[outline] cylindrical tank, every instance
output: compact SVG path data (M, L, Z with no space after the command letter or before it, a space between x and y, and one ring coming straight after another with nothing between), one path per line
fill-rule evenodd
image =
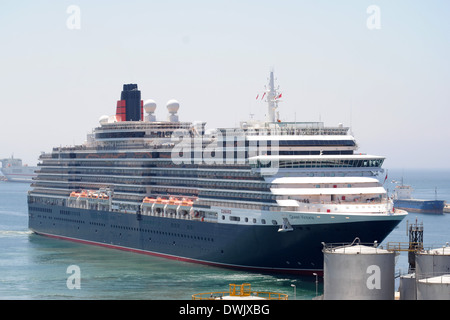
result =
M446 274L450 274L450 246L443 246L445 247L435 249L422 251L416 254L415 258L416 264L416 272L418 280L426 278L438 276Z
M415 300L417 299L416 290L416 281L415 274L408 274L400 277L400 283L399 288L400 296L400 300Z
M369 246L359 245L350 245L334 248L325 246L324 251L324 300L349 300L353 299L368 300L394 300L394 288L395 284L394 279L395 257L395 253L383 249Z
M450 274L428 278L417 280L417 300L450 300Z
M445 247L430 250L426 250L416 253L415 259L416 265L417 289L417 300L450 300L450 246L446 245Z

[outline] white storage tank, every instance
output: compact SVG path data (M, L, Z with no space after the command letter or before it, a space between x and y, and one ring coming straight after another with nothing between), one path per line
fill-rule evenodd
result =
M373 246L367 246L358 244L338 247L330 247L324 246L324 300L351 300L355 299L364 300L393 300L395 283L394 280L395 258L394 252L389 251Z
M442 275L429 278L421 279L417 281L417 300L450 300L450 274Z
M417 295L417 300L450 300L450 246L447 245L438 249L426 250L416 253L415 260L416 258Z
M399 291L400 293L400 300L416 300L417 298L416 291L417 293L416 286L416 279L415 274L408 274L400 277Z
M435 249L422 251L416 254L415 258L416 264L416 272L418 279L433 277L446 274L450 274L450 246L447 245L443 247Z

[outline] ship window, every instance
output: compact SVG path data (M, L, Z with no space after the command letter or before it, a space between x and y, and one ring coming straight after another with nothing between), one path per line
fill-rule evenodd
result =
M261 219L261 223L263 224L267 224L266 223L265 219Z

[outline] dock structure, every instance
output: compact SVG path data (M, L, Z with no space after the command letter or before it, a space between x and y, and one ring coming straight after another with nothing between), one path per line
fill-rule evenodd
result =
M423 240L423 234L424 230L423 226L423 222L419 223L416 218L415 224L410 224L407 222L406 226L407 230L407 234L409 237L409 242L388 242L386 250L400 253L398 252L408 252L408 258L409 268L408 273L414 272L416 263L415 258L416 254L424 249Z
M399 242L391 242L387 243L387 250L395 252L408 252L408 264L409 262L408 274L404 275L400 275L399 300L446 300L450 299L450 246L447 244L440 248L428 249L424 247L423 238L424 229L422 223L418 223L416 218L415 224L407 224L407 231L409 238L409 243Z
M241 284L229 284L229 291L220 291L201 293L196 294L192 295L192 300L288 300L288 295L282 293L263 291L252 291L250 283L245 283Z

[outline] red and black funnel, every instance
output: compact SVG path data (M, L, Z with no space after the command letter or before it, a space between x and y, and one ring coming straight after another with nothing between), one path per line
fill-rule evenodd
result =
M139 121L143 120L143 100L141 100L141 93L138 89L137 84L123 84L123 90L121 93L121 100L117 101L116 117L117 121Z

